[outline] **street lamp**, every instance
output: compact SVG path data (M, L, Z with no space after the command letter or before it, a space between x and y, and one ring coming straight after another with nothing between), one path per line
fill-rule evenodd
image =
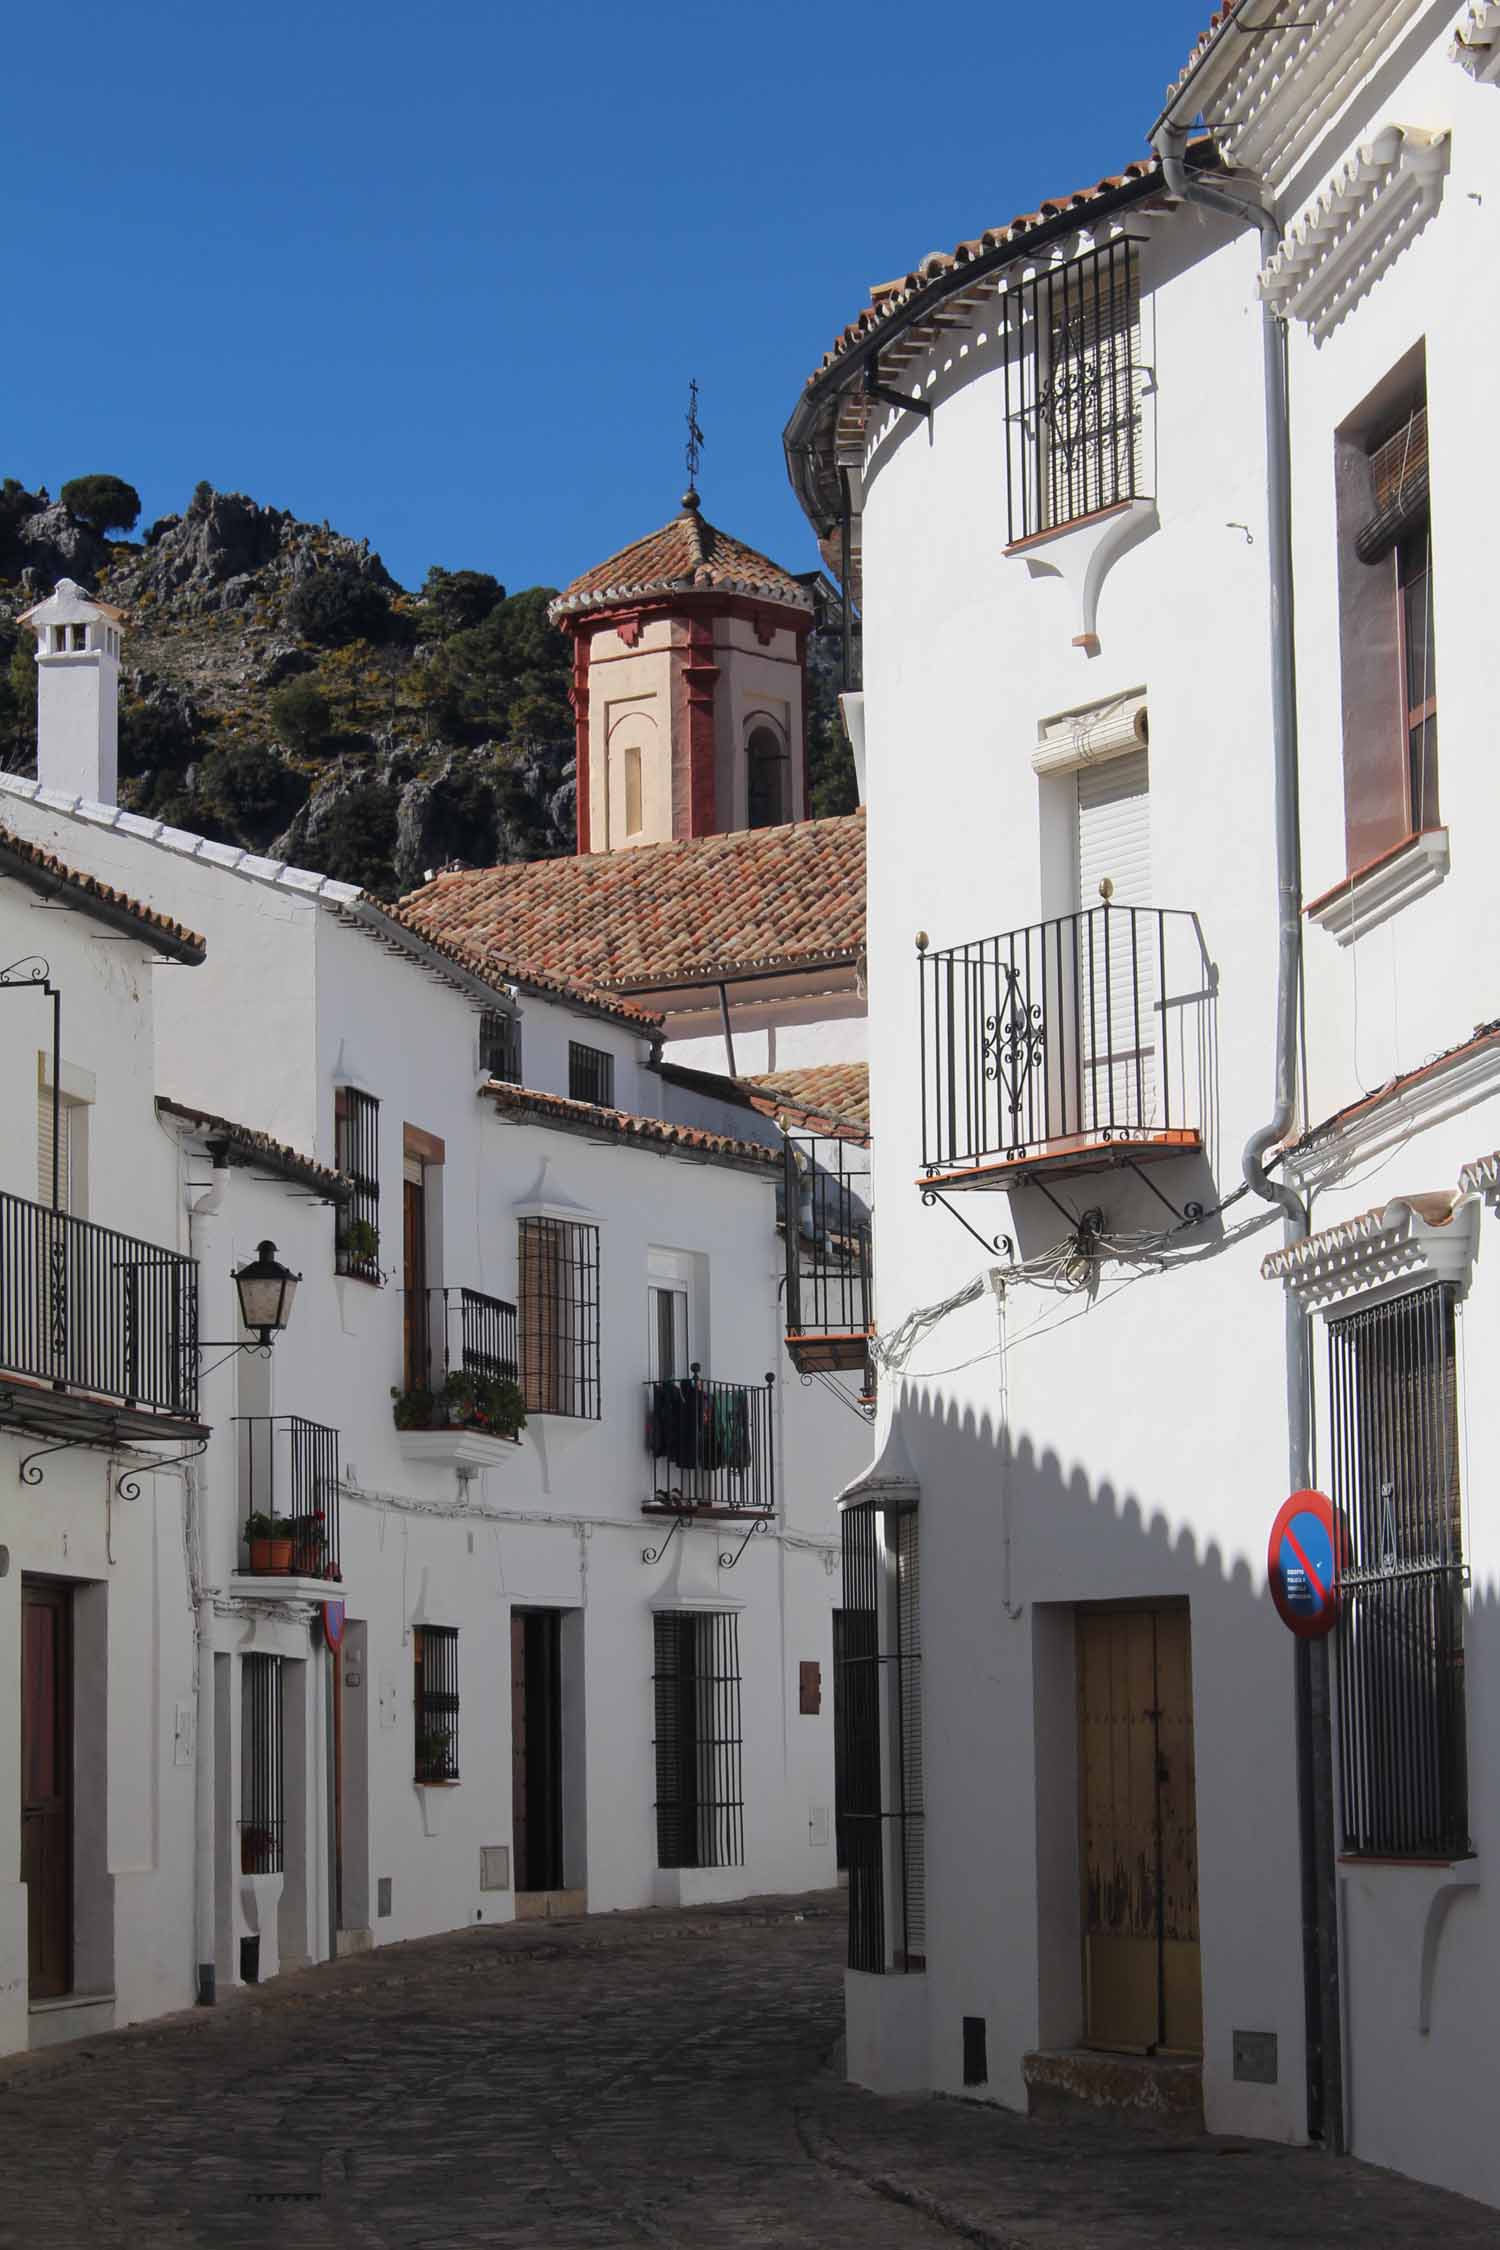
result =
M260 1241L256 1258L235 1271L233 1277L239 1300L242 1325L257 1332L261 1350L269 1350L276 1333L286 1329L300 1277L276 1260L274 1241Z

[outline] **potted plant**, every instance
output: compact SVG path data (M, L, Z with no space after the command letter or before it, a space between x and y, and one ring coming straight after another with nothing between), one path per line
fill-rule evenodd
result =
M256 1874L274 1872L272 1865L275 1855L275 1840L270 1830L262 1826L244 1824L241 1828L240 1841L242 1874Z
M251 1574L285 1574L291 1571L296 1528L290 1519L256 1511L246 1518L245 1536L249 1549Z
M452 1733L450 1729L428 1727L420 1730L416 1738L416 1778L420 1783L431 1784L457 1779L452 1763Z
M327 1554L327 1534L324 1510L315 1508L291 1519L294 1547L292 1567L296 1573L312 1577L326 1576Z
M391 1391L394 1423L398 1429L430 1429L434 1422L434 1394L428 1386L419 1385L404 1391L394 1386Z
M465 1369L451 1370L435 1390L423 1385L404 1391L392 1388L394 1422L398 1429L471 1429L512 1440L528 1420L523 1392L515 1381Z
M346 1222L341 1234L341 1242L345 1260L352 1266L366 1268L374 1266L378 1258L380 1243L379 1230L370 1220L352 1217Z

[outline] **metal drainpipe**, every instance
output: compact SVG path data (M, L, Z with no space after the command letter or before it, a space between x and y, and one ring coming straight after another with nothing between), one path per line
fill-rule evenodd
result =
M207 1555L206 1473L200 1464L187 1467L188 1546L195 1615L196 1701L195 1730L195 1837L194 1886L198 2005L213 2006L216 1998L215 1873L214 1839L216 1726L212 1594L206 1589ZM229 1179L228 1144L211 1144L212 1180L208 1190L188 1204L188 1247L191 1255L201 1254L201 1222L222 1207Z
M1264 372L1274 791L1278 910L1275 1106L1271 1118L1251 1135L1242 1154L1242 1176L1254 1192L1283 1209L1288 1243L1309 1233L1308 1209L1291 1187L1268 1176L1266 1156L1283 1141L1294 1119L1297 1087L1297 1037L1301 982L1301 874L1290 489L1289 405L1284 327L1268 305L1261 310ZM1342 2154L1345 2144L1338 1917L1328 1642L1295 1642L1295 1693L1309 2136ZM1185 127L1166 123L1154 136L1166 186L1182 199L1257 225L1267 257L1281 243L1276 217L1255 196L1235 194L1187 168ZM1290 1486L1302 1490L1311 1480L1311 1369L1306 1315L1290 1292L1285 1293L1285 1354Z

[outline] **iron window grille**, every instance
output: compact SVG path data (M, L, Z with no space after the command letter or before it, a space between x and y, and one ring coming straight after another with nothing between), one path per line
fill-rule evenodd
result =
M925 1967L925 1854L918 1519L916 1509L893 1510L880 1501L847 1506L842 1515L843 1602L835 1692L837 1817L849 1873L849 1967L873 1973L913 1971Z
M786 1332L789 1339L866 1338L873 1329L873 1272L870 1151L867 1147L837 1136L787 1133L784 1139L783 1213L786 1287Z
M1114 240L1070 262L1031 276L1005 292L1005 407L1009 441L1008 536L1012 544L1143 496L1143 421L1140 392L1139 265L1136 242L1128 237Z
M0 1371L125 1405L191 1419L198 1411L198 1268L193 1258L6 1192L0 1194Z
M282 1660L272 1655L248 1654L242 1659L242 1731L240 1847L242 1872L256 1874L281 1873L284 1863L284 1786Z
M1453 1287L1439 1283L1330 1323L1333 1488L1349 1529L1350 1557L1341 1579L1346 1605L1336 1638L1343 1850L1354 1855L1448 1860L1469 1854L1463 1599L1468 1575L1463 1559L1456 1383L1456 1313Z
M614 1106L614 1057L612 1053L575 1041L569 1041L569 1095L571 1099L607 1108Z
M414 1780L421 1785L459 1781L459 1634L456 1628L425 1625L414 1628Z
M341 1274L378 1284L382 1278L379 1256L380 1204L378 1128L379 1099L347 1085L336 1090L336 1164L353 1182L354 1192L339 1208L336 1223L336 1270Z
M1019 1161L1056 1143L1189 1138L1200 1132L1215 1019L1214 977L1196 915L1186 911L1105 905L923 955L919 963L923 1166L930 1173L992 1160Z
M251 1519L270 1520L273 1530L266 1537L273 1551L271 1571L334 1581L341 1581L339 1501L340 1464L339 1430L299 1416L238 1416L238 1477L243 1539L248 1550L252 1547ZM242 1567L256 1571L254 1553Z
M479 1060L481 1069L489 1078L512 1084L522 1084L521 1037L521 1015L487 1010L480 1018Z
M738 1866L744 1862L741 1700L737 1615L717 1612L675 1612L656 1615L654 1687L658 1864L664 1868Z
M601 1414L599 1228L594 1224L540 1216L519 1220L520 1315L522 1386L528 1413L546 1413L597 1420Z

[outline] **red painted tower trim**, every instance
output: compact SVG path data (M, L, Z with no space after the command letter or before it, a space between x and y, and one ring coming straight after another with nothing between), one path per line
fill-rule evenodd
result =
M590 815L589 658L591 634L585 626L570 627L573 644L573 677L570 695L575 724L575 783L577 851L582 856L590 851Z
M686 690L687 827L677 832L695 836L709 835L717 832L715 694L720 669L715 659L713 618L695 613L687 618L686 655L680 671Z

